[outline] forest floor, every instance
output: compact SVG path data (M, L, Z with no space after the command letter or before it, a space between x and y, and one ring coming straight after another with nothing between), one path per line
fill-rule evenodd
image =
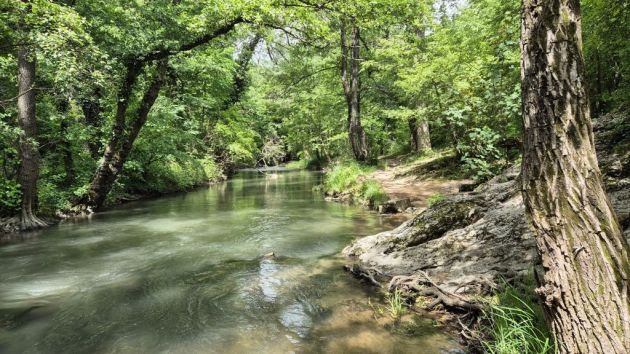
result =
M378 181L387 195L392 200L399 200L408 199L413 207L421 211L428 207L432 201L436 201L449 194L457 193L462 185L474 183L471 179L464 179L458 171L457 161L453 151L447 150L435 152L421 157L407 155L382 158L380 164L383 168L371 173L368 178Z

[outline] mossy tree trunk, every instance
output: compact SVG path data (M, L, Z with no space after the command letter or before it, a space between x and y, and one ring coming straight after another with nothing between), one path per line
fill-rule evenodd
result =
M546 313L561 353L630 353L630 311L628 279L629 273L628 247L602 184L602 179L595 152L589 107L584 81L584 66L582 50L580 5L578 0L522 0L522 88L524 139L522 171L522 189L527 212L535 233L538 249L545 272L541 286L537 291L544 301Z

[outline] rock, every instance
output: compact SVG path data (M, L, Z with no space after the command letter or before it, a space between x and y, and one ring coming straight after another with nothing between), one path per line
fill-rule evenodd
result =
M392 200L378 206L377 211L382 214L392 214L405 212L407 209L411 208L411 202L409 198L404 198L406 199Z
M495 284L522 276L530 270L537 260L535 241L526 222L525 213L518 179L520 168L516 165L466 194L451 195L420 213L394 230L359 239L343 250L344 255L354 258L357 263L354 268L359 267L390 277L399 276L411 276L424 270L442 289L459 294L486 295L493 291ZM598 156L612 204L625 231L626 238L630 237L630 149L624 148L630 145L630 116L611 115L598 119L594 126Z
M478 185L479 187L479 183L465 183L459 186L459 192L472 192Z

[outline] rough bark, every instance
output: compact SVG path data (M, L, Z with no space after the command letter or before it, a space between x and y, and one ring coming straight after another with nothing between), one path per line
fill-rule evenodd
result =
M46 226L46 223L35 215L37 208L37 182L39 174L39 162L40 158L36 139L37 135L36 116L36 92L34 88L36 71L36 65L34 53L30 52L27 47L20 47L18 51L18 96L17 100L18 120L21 131L19 138L19 149L20 165L18 179L21 187L22 197L20 221L20 229L25 230Z
M419 120L416 118L411 118L408 122L411 136L412 150L415 152L420 153L431 150L432 148L430 137L429 125L426 120Z
M628 279L630 272L628 246L609 200L604 190L596 155L588 101L584 81L584 66L582 52L580 5L578 0L524 0L522 8L522 88L524 139L522 174L522 190L527 213L530 219L544 270L544 278L538 292L544 300L545 310L561 353L630 353L630 309Z
M341 64L341 71L343 88L348 108L348 126L349 140L356 160L361 161L366 161L369 157L369 151L366 134L361 124L361 120L360 71L360 30L357 25L353 22L351 27L350 40L350 48L348 48L346 28L343 24L341 28L341 49L342 53Z

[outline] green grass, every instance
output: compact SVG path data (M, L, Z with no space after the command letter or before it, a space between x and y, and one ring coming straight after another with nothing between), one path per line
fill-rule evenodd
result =
M393 292L388 292L386 295L386 311L394 321L398 322L407 311L406 304L401 292L398 289Z
M444 200L444 195L441 194L441 193L437 193L432 195L427 199L428 206L432 206L441 201Z
M534 287L533 281L529 280L518 286L506 285L504 290L495 297L494 303L484 315L489 325L487 331L492 338L482 343L485 352L495 354L504 354L523 353L540 354L555 353L556 351L549 328L545 320L541 306L538 302L537 297L533 292Z
M327 173L324 182L323 188L325 193L351 193L354 199L368 204L372 206L375 206L387 201L388 198L379 182L367 178L367 175L375 170L374 167L362 165L355 162L344 162L335 164L333 168Z
M296 170L304 170L308 169L308 168L311 163L311 161L307 159L299 159L301 160L292 161L288 162L285 166L287 169Z

